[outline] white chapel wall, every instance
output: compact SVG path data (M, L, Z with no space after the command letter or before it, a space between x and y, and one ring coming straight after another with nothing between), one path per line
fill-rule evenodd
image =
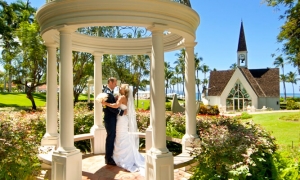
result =
M274 97L275 98L269 97L260 97L258 102L258 106L257 109L262 109L264 105L267 108L272 108L274 110L280 110L280 106L279 97L278 98Z
M227 85L222 93L220 97L220 103L222 106L226 106L226 99L230 91L234 86L238 79L242 83L243 87L244 87L251 98L252 103L252 107L253 105L256 109L258 106L258 98L256 94L248 82L245 78L244 76L239 69L236 69L233 75L229 81Z

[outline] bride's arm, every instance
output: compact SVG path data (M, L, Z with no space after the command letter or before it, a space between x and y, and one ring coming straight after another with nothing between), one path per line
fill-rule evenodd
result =
M116 103L112 103L102 102L102 104L113 108L117 108L122 104L124 97L125 96L119 96L119 97Z

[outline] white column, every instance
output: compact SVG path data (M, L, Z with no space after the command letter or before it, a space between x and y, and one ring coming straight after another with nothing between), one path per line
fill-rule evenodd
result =
M150 114L150 123L147 129L146 130L145 137L146 135L145 139L146 147L145 145L146 151L150 150L150 149L152 146L152 121L153 117L151 116L151 112ZM150 78L152 73L151 72L153 71L152 64L152 56L151 58L152 54L151 53L147 53L148 57L149 55L150 61ZM151 82L153 81L150 81L150 87L152 87ZM151 102L150 104L150 110L152 109L151 106ZM151 97L152 97L150 93L150 101L151 101Z
M79 150L75 148L74 143L74 123L73 100L73 77L72 54L72 35L70 30L66 27L61 29L60 30L60 47L59 84L60 89L59 90L59 107L60 137L59 146L57 150L53 153L52 160L52 174L51 176L53 180L82 180L82 155Z
M163 33L167 26L154 24L150 29L152 33L152 50L151 67L150 90L150 94L151 98L150 105L150 113L152 128L152 148L147 152L146 159L146 180L174 180L174 172L173 157L171 152L167 149L166 144L166 131L165 108L165 95L164 86L165 88L164 79L164 54L163 37Z
M102 120L103 122L102 109L102 104L99 103L95 101L96 96L100 93L102 92L102 60L103 54L95 51L94 56L94 124L90 131L94 136L93 150L94 154L105 153L105 147L106 131L103 125Z
M190 44L185 44L185 50L186 54L185 55L185 91L186 93L185 97L186 105L185 109L186 119L186 132L183 138L183 149L184 151L187 147L191 146L190 142L194 140L194 139L198 137L196 133L196 106L195 85L195 68L194 51L194 47L197 43L188 43Z
M44 146L53 146L58 147L58 135L57 126L58 128L57 119L58 112L57 109L57 69L56 50L56 45L54 44L46 44L48 53L47 56L47 78L46 105L46 132L44 136L41 141L41 145Z

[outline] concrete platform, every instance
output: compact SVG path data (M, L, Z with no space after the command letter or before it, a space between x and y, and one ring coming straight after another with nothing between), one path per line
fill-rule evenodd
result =
M131 173L129 172L124 169L117 166L107 165L105 164L104 155L104 154L97 155L91 154L86 154L88 155L83 155L82 164L82 180L145 180L144 176L139 173L141 172ZM179 169L174 169L174 180L186 180L190 178L191 174L187 172L185 172L184 168L177 168ZM36 179L41 180L51 179L51 170L49 169L47 170L42 170L40 175Z

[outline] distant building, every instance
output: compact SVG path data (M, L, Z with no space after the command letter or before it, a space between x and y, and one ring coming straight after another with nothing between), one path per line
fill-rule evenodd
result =
M251 107L253 109L272 108L274 110L279 110L280 106L279 102L280 94L279 68L250 69L248 69L248 55L244 31L243 22L241 22L240 32L237 53L237 68L234 70L210 71L210 75L209 84L207 96L204 96L203 100L205 104L212 105L217 105L223 107L225 111L233 111L240 110L245 111Z

